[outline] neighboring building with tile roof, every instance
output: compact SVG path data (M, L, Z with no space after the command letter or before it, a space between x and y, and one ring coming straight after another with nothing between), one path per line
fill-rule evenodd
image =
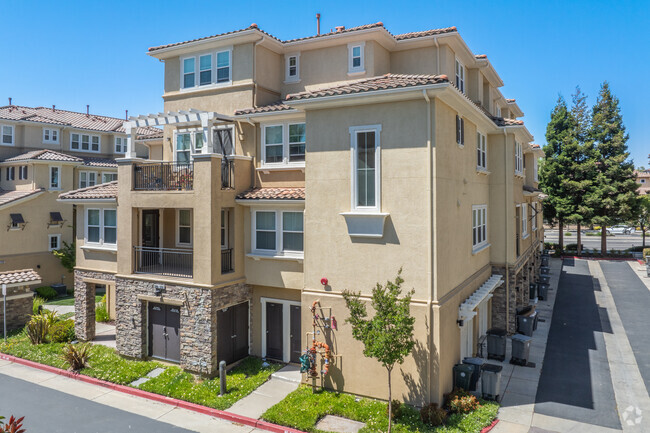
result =
M30 286L38 285L42 281L40 275L32 269L20 269L22 270L0 271L0 286L4 287L6 291L6 297L0 295L0 322L9 330L23 328L33 313L33 301L34 293ZM7 306L2 305L6 298ZM6 310L6 317L3 315Z
M413 405L439 402L453 388L452 367L466 356L473 356L490 326L514 333L516 309L529 303L530 284L538 281L539 253L543 242L542 205L536 170L543 153L524 124L520 107L500 92L504 84L487 55L472 53L455 26L393 34L380 22L282 40L252 25L247 28L150 48L148 55L163 61L163 111L131 116L122 128L136 138L138 128L164 126L159 145L149 146L157 161L141 161L134 152L117 161L119 181L62 194L58 202L74 202L77 207L77 291L84 313L76 316L79 339L93 339L92 305L95 284L105 284L110 293L124 288L116 305L118 326L117 345L123 355L137 358L151 356L178 362L182 368L202 374L216 373L220 359L230 364L249 354L294 363L311 343L305 328L315 320L328 324L347 310L340 293L347 288L368 295L376 284L394 278L400 268L407 288L415 288L411 310L416 317L416 341L424 348L418 361L409 357L401 368L419 387L415 390L402 380L396 380L394 394ZM353 362L363 358L362 349L347 328L329 328L333 356L326 383L342 384L337 390L385 399L384 391L366 379L384 374L378 365ZM174 339L162 338L147 316L173 328ZM177 314L191 319L172 323Z
M637 190L640 195L645 195L650 194L650 170L646 170L642 171L635 171L636 181L639 186Z

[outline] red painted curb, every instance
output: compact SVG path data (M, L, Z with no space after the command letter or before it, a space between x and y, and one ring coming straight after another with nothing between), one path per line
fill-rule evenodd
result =
M233 422L276 433L305 433L289 427L282 426L252 418L176 399L149 392L123 385L115 384L110 382L43 364L9 355L0 353L0 360L5 360L84 382L95 385L97 385L127 394L185 409L222 419Z
M564 259L573 259L594 260L600 260L619 261L636 261L639 259L631 258L619 258L597 257L575 256L562 256L559 258Z
M496 418L495 419L492 423L492 424L482 429L480 433L487 433L490 431L498 424L499 420L500 419Z

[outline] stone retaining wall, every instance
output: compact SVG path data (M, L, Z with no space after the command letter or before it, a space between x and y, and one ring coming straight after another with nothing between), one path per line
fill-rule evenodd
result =
M100 272L75 270L74 275L75 315L75 334L78 339L84 341L92 341L95 337L95 283L85 283L83 279L91 279L109 281L115 281L115 277L113 274Z
M7 331L24 327L29 320L30 316L33 312L33 290L27 287L24 286L18 287L7 288L7 305L6 309L7 317ZM3 299L0 293L0 334L2 334L2 326L4 326ZM14 296L20 296L23 295L29 295L13 299L8 299Z

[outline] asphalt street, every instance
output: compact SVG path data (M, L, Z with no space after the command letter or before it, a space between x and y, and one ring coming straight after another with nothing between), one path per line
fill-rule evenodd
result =
M615 235L607 237L607 249L623 250L635 246L642 246L642 236L640 232L635 233L637 234L625 235ZM585 248L600 250L601 242L600 236L586 236L583 232L582 239L582 243ZM545 230L544 242L558 243L559 230ZM576 231L570 231L571 235L567 236L565 233L564 240L564 244L577 243ZM650 235L646 235L646 246L650 248Z

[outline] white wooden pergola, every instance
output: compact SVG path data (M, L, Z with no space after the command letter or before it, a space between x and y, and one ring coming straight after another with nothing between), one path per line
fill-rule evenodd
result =
M136 156L134 143L137 138L137 128L142 127L157 127L171 125L183 126L198 125L203 129L203 139L204 145L202 149L202 153L213 153L213 138L210 132L211 128L216 124L233 122L235 120L230 116L219 113L193 109L172 112L133 116L129 117L129 120L123 123L127 137L127 149L126 156L129 158L135 158Z
M493 274L488 280L459 306L459 314L458 316L459 320L464 320L472 318L476 315L475 309L483 302L486 301L492 297L492 292L504 282L502 276Z

